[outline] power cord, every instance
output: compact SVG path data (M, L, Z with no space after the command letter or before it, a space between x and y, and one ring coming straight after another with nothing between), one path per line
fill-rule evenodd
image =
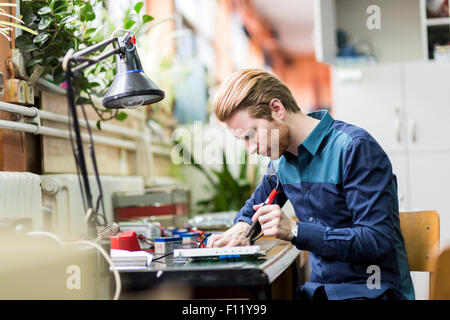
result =
M121 289L121 282L120 275L114 263L110 258L106 251L98 244L92 241L86 240L73 241L65 242L53 233L41 231L34 231L26 233L27 236L46 236L51 238L59 243L63 247L67 244L87 244L92 246L96 248L103 256L108 263L113 273L115 280L116 288L113 300L118 300L120 295Z
M157 258L153 259L152 258L152 262L160 262L157 260L159 260L165 257L169 256L173 254L173 251Z
M212 235L212 233L205 233L204 237L200 243L199 242L198 248L201 248L203 244L207 239L208 237Z

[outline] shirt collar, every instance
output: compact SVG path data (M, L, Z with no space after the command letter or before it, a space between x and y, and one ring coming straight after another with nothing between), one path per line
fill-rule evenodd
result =
M299 153L300 155L300 147L303 145L314 157L319 147L326 135L333 122L333 119L327 110L320 110L316 111L306 114L309 116L316 119L320 120L320 121L313 130L298 148Z
M332 124L334 120L331 116L327 110L319 110L307 114L307 116L320 120L320 121L313 130L303 142L297 148L299 156L301 153L301 148L302 146L309 152L314 156ZM282 155L280 159L284 158L288 161L294 161L298 158L291 153L286 150Z

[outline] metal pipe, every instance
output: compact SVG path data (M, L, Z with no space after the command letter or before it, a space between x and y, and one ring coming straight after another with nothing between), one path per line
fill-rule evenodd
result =
M41 119L62 123L68 124L70 119L67 115L57 114L43 110L39 110L35 108L26 107L8 103L0 101L0 111L5 111L20 114L27 117L36 117L38 114ZM142 138L139 131L127 128L109 124L102 124L102 132L112 133L131 138L136 139ZM92 120L88 120L90 126L96 129L96 122ZM87 126L85 121L81 121L80 124L81 127L86 128Z
M94 143L99 144L115 147L118 147L124 149L135 151L138 148L135 142L120 139L105 137L104 136L92 135ZM63 138L70 139L70 135L68 131L66 131L49 127L41 127L39 133L45 135ZM83 142L90 143L89 135L86 133L81 133L81 137Z
M20 122L11 121L5 120L0 120L0 128L3 129L7 129L17 131L32 133L36 133L37 130L37 126L32 124L28 124Z
M70 139L70 133L64 130L47 127L38 127L37 125L19 122L3 120L0 120L0 128L5 129L43 135L61 138ZM137 144L134 142L121 139L112 138L95 135L93 135L93 139L94 143L96 143L109 146L118 147L129 150L133 150L133 151L137 149ZM83 142L90 142L89 135L86 133L82 133L81 136Z
M109 124L104 123L106 124L102 124L102 130L100 131L107 133L111 133L123 136L134 139L138 139L142 136L139 131L127 128ZM62 123L68 124L70 119L68 116L54 113L42 110L38 110L41 119ZM93 120L88 120L89 126L96 129L96 122ZM80 127L87 128L86 121L80 121Z
M22 115L33 119L38 117L45 120L68 124L70 118L66 115L56 114L51 112L4 102L0 101L0 111L5 111ZM45 135L69 139L69 135L68 131L42 126L39 130L37 125L3 120L1 122L0 128L37 134L37 132ZM104 123L102 126L102 132L115 134L137 140L141 139L150 144L152 139L149 137L136 130L118 126L112 124ZM95 142L106 145L121 146L129 150L136 150L136 143L133 142L115 138L110 138L96 135L94 139ZM151 147L154 153L164 155L170 155L170 151L165 148L171 145L163 144L165 145L152 145ZM96 122L92 120L88 120L90 126L96 129ZM80 121L80 127L87 128L85 121ZM83 141L90 142L86 138L86 134L83 134Z
M13 113L17 113L28 117L33 117L37 116L37 114L36 109L32 109L28 107L21 106L13 104L0 101L0 109L1 111L5 111Z

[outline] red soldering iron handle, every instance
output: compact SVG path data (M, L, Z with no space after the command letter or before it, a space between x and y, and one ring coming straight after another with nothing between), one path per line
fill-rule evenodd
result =
M277 195L278 193L279 192L275 189L273 189L264 203L266 205L271 204Z

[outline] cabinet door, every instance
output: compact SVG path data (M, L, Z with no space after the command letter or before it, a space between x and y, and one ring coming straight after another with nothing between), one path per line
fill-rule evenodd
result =
M313 12L314 16L313 23L314 21L314 42L316 58L319 61L330 63L334 62L336 55L336 17L335 0L314 0Z
M405 101L407 116L408 138L409 148L412 153L421 153L439 150L445 150L450 151L450 127L449 123L450 115L450 63L410 63L404 65Z
M450 242L450 190L449 186L450 180L450 152L426 152L428 153L409 155L411 200L411 210L437 210L440 216L440 233L441 243Z
M406 211L410 210L411 204L410 198L409 181L409 175L408 164L407 151L403 152L392 152L389 156L392 165L393 171L397 178L398 191L399 211Z
M406 134L403 118L404 118L404 111L402 91L402 73L401 66L397 65L379 65L355 69L350 69L332 68L333 114L335 119L344 121L361 127L368 131L378 142L388 154L393 152L406 151L406 146L405 142Z

